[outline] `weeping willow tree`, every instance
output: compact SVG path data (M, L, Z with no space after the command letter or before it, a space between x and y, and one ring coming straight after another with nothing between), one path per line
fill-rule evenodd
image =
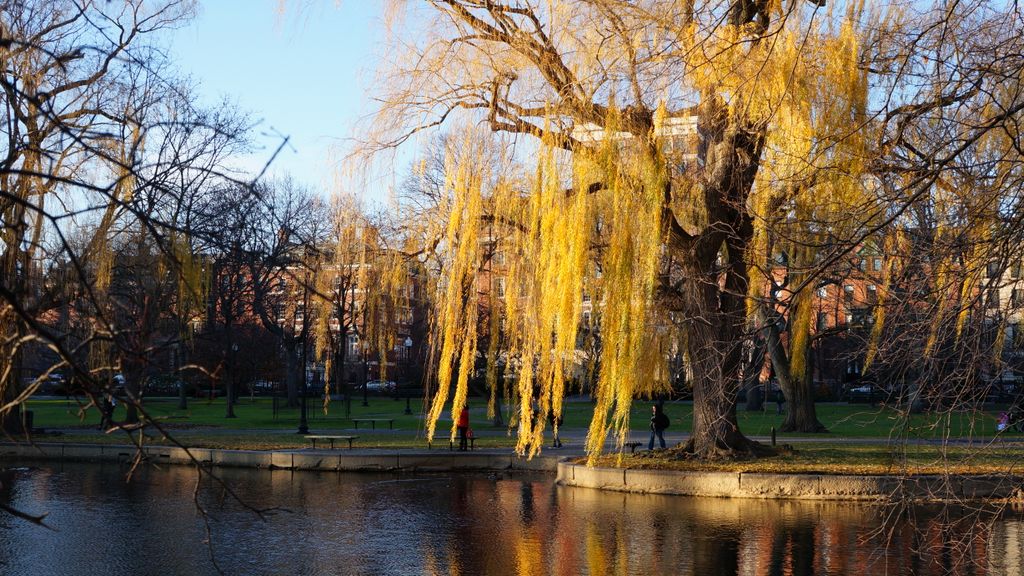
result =
M330 398L330 387L334 388L334 393L344 393L346 398L346 414L350 413L351 387L345 366L350 349L349 336L359 337L359 296L366 287L367 276L364 272L367 248L363 240L368 223L356 199L351 196L338 196L332 199L331 220L334 227L329 237L332 244L324 252L324 272L316 280L316 292L320 297L315 300L315 331L317 355L325 361L325 373L334 376L325 382L325 410Z
M595 394L597 405L586 447L598 454L609 432L624 440L632 398L664 390L667 358L681 353L694 390L693 433L684 450L700 458L762 453L739 429L735 412L743 343L783 316L790 332L773 358L777 370L789 371L788 393L799 400L798 429L819 428L808 388L812 290L825 273L920 201L951 162L984 136L1006 131L1000 150L1012 152L1019 104L1015 90L998 87L997 77L1018 78L1016 60L1008 56L1016 19L979 3L911 7L798 1L627 2L614 0L526 2L435 0L391 3L397 63L382 74L383 103L366 148L372 151L397 147L415 135L463 117L513 143L528 171L523 185L493 185L484 153L447 163L445 184L450 200L441 246L447 255L435 307L440 390L430 415L436 423L450 382L455 412L464 402L471 361L478 345L471 286L480 256L480 221L494 218L510 229L503 319L509 353L518 361L519 451L536 452L548 413L559 413L580 323L580 294L592 294L602 343ZM770 255L778 248L795 255L785 306L772 303ZM958 106L978 114L975 122L944 122L945 113ZM959 48L946 52L943 33L957 36ZM986 59L983 46L1004 56L1004 60ZM927 133L928 146L916 147L913 139Z
M864 15L856 6L837 13L813 5L746 2L723 4L592 2L513 4L450 1L426 3L435 13L430 40L415 44L407 62L389 79L396 87L378 119L382 145L390 145L460 109L479 110L480 121L493 130L531 138L537 164L527 188L487 189L472 159L449 167L447 185L453 198L444 245L451 251L438 308L440 391L430 416L439 418L445 382L455 383L454 410L460 409L476 344L472 307L465 305L479 245L477 237L484 196L491 196L496 218L513 226L504 313L510 354L518 359L519 449L533 453L540 447L547 414L560 413L568 368L575 351L584 290L597 302L602 345L596 393L597 405L586 447L598 454L611 431L624 441L632 398L667 389L667 358L674 349L686 358L695 392L694 431L687 450L702 457L759 451L738 429L735 410L741 351L752 301L762 295L754 254L762 253L767 205L789 210L805 196L825 196L828 209L850 206L862 188L846 168L855 164L856 142L840 148L865 120L865 72L859 71Z
M405 344L398 340L411 335L411 303L414 289L415 263L410 263L404 246L393 246L391 242L400 241L401 235L393 234L385 219L370 215L364 205L353 195L339 194L333 197L330 217L332 228L320 253L319 272L314 280L313 323L316 356L325 364L326 372L334 375L333 382L337 389L344 390L347 402L351 401L351 389L346 372L346 362L363 362L363 379L369 379L368 364L371 358L378 367L378 378L387 380L390 376L396 351ZM329 405L329 392L332 382L325 381L325 412ZM351 352L358 354L355 360L348 357ZM354 347L350 350L350 337Z
M94 397L111 388L101 374L110 372L109 358L117 356L122 334L105 297L113 268L116 229L129 221L152 223L172 216L163 202L158 212L144 201L153 190L167 191L173 168L196 158L184 158L193 151L189 146L152 153L171 140L149 132L204 132L194 117L155 118L179 87L158 80L161 59L150 40L156 33L190 15L191 2L124 2L116 6L66 0L36 0L27 2L0 2L0 74L3 153L0 168L0 381L5 429L17 429L18 406L48 375L58 371L77 382ZM150 225L149 231L162 230L161 250L170 262L182 253L185 228L180 221L166 226ZM70 308L78 325L88 329L74 336L52 319ZM191 275L176 265L182 279ZM30 384L21 386L27 374Z

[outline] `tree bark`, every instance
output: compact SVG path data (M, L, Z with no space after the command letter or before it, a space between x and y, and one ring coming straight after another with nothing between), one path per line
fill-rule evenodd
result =
M746 200L757 172L764 138L764 128L745 126L730 115L723 101L710 96L698 114L706 146L699 152L704 161L703 190L699 198L708 222L697 235L691 235L670 221L671 243L680 253L683 283L679 296L687 326L686 345L695 380L693 432L685 450L695 457L708 459L750 457L774 453L771 449L749 439L740 432L736 415L738 389L742 382L741 367L746 321L746 298L749 280L746 261L747 249L753 236L753 225L745 211Z
M138 407L141 403L141 397L140 393L142 380L144 377L144 367L141 362L133 361L122 359L122 370L124 378L125 394L128 400L124 402L126 409L125 424L136 424L140 421Z
M790 370L790 361L782 344L777 322L767 321L766 329L769 349L773 367L781 389L788 405L786 417L780 429L784 432L802 432L809 433L828 432L828 429L816 418L816 410L812 386L812 370L807 369L801 381L795 381ZM810 356L811 348L807 347L805 365L809 367L812 360Z
M751 354L743 373L743 389L746 394L746 410L754 412L764 411L764 397L761 379L761 374L764 363L766 346L764 338L755 337L752 342Z
M225 381L225 391L226 395L225 400L226 409L225 418L236 418L234 411L236 381L237 359L237 351L235 350L230 326L228 326L228 368Z
M739 430L736 411L737 403L736 397L740 382L743 316L742 298L728 298L720 290L716 280L718 273L711 259L702 272L695 264L689 264L688 276L692 278L686 299L689 322L687 349L694 377L693 388L694 393L693 432L684 450L696 457L713 459L743 457L752 457L771 452L758 443L750 440Z
M186 386L184 381L179 381L178 390L178 410L186 410L188 406L187 399L187 395Z
M294 339L286 338L283 343L285 352L285 366L286 378L287 406L292 408L299 406L299 387L301 376L301 366L299 356L299 345Z

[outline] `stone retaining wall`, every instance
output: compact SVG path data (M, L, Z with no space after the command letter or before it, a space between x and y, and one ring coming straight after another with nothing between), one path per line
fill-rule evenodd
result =
M555 457L539 457L529 460L511 454L476 451L467 453L442 451L426 452L320 450L256 451L205 449L192 449L188 451L175 447L154 446L142 448L147 458L158 463L190 465L196 462L214 466L330 471L375 471L530 470L554 472L558 463ZM130 461L136 455L136 448L131 446L80 444L25 444L3 443L0 447L0 460L14 461L49 460L64 460L94 462L107 461Z
M555 456L539 456L529 460L506 453L479 451L465 453L441 451L335 450L244 451L240 450L194 449L188 451L175 447L152 446L143 449L147 458L156 463L190 465L197 461L210 466L323 471L395 471L399 472L532 470L556 473L556 482L561 485L627 492L708 497L737 497L741 498L881 501L896 497L925 500L946 499L1024 499L1024 477L1006 475L968 476L923 476L906 479L888 476L690 472L598 468L558 461ZM34 444L0 443L0 460L21 462L37 460L61 460L95 462L130 462L137 450L131 446L80 444Z
M1024 478L1010 475L964 476L922 476L903 479L891 476L693 472L596 468L565 462L558 462L556 482L562 485L628 492L709 497L734 497L741 498L881 501L896 497L923 500L981 499L1021 499Z

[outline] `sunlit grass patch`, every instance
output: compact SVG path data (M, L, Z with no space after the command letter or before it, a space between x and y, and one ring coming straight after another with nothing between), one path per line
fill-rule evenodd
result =
M792 449L781 449L779 455L772 457L733 461L698 461L685 458L676 450L630 454L609 454L598 458L596 465L634 469L760 473L841 474L872 475L975 474L1024 473L1024 446L1017 444L940 445L938 444L898 443L856 444L802 443Z

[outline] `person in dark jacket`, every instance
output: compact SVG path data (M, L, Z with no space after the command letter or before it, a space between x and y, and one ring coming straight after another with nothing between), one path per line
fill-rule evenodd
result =
M667 416L664 412L660 404L652 405L652 414L650 426L651 432L648 449L649 451L654 449L655 436L659 440L661 449L666 449L666 443L663 434L664 430L669 426L669 420Z
M562 448L562 443L559 437L559 428L561 427L563 419L555 416L554 412L549 414L549 422L552 428L553 436L553 443L552 448Z

